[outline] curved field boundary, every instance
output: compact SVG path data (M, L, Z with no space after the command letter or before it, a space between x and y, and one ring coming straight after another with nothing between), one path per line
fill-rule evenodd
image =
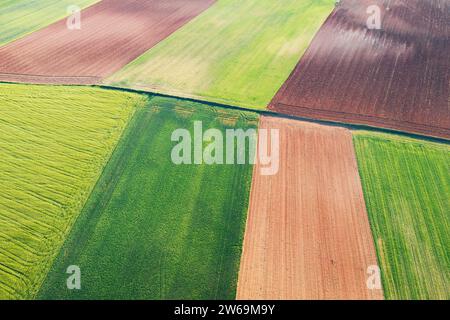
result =
M402 131L399 129L395 129L376 126L371 122L366 124L358 123L351 123L347 121L326 119L322 119L293 115L273 110L260 110L234 105L227 104L223 102L212 102L205 100L205 98L200 99L194 96L183 94L175 96L154 91L149 91L144 89L128 88L101 84L93 86L114 91L120 91L143 94L149 96L157 96L177 99L209 105L220 108L235 110L239 110L256 113L262 115L284 119L288 119L331 126L344 128L357 131L370 131L382 133L387 133L415 139L445 144L450 144L450 138L439 137L428 134L413 133L409 131Z
M81 12L81 30L69 30L66 19L61 20L44 29L40 30L0 48L0 77L3 81L12 82L57 83L69 84L72 79L77 84L90 84L115 72L139 56L195 17L214 3L214 0L175 0L163 1L151 0L147 1L139 0L104 0L86 9Z
M292 74L270 103L269 109L276 111L298 116L376 126L450 139L450 114L449 110L450 82L450 44L448 37L450 30L450 2L441 0L431 1L409 0L342 0L338 6L322 27ZM369 16L366 11L370 5L377 5L381 10L382 30L369 30L365 24Z
M368 290L367 285L367 268L378 264L367 215L352 142L352 136L349 130L262 116L259 129L280 129L280 170L276 176L260 176L260 165L255 165L254 170L249 210L239 277L237 298L242 299L383 299L382 290Z

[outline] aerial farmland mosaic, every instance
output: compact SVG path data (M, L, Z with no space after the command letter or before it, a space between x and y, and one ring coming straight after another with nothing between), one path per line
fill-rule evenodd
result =
M0 9L0 300L96 300L247 301L308 300L450 300L450 0L3 0ZM170 315L211 315L212 309L180 305ZM242 314L274 314L276 305L263 305L239 309Z

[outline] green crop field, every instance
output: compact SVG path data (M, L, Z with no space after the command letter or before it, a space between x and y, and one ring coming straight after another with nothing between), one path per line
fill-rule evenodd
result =
M381 270L385 296L389 299L450 299L450 252L448 244L450 243L450 146L400 138L393 135L362 133L356 133L354 140L365 197Z
M234 299L252 174L252 165L175 165L171 159L171 150L177 143L171 141L172 132L179 128L188 129L192 134L193 120L202 121L204 130L208 128L216 128L223 132L228 128L257 128L257 117L250 113L214 108L207 105L173 99L153 97L147 107L137 112L104 172L46 280L38 297L42 299L88 299L92 298L131 299ZM81 290L68 290L66 284L66 270L71 265L79 266L81 273Z
M193 97L204 100L252 108L264 109L289 75L304 52L318 29L334 7L335 0L219 0L212 7L184 27L105 81L113 86L128 87L186 97Z
M0 84L0 243L0 299L26 299L34 297L59 250L74 221L80 212L137 105L145 103L139 95L89 88Z
M71 4L82 8L86 7L100 0L2 0L0 3L0 24L1 28L0 39L0 45L2 45L19 38L27 34L42 28L67 16L68 14L68 8Z

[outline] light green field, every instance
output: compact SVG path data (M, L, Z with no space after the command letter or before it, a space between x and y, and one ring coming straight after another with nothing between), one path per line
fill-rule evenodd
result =
M212 7L184 27L137 59L106 81L110 85L153 91L172 95L197 98L215 102L253 108L264 109L287 78L305 51L316 32L333 9L335 0L219 0Z
M76 5L82 9L100 0L0 0L0 24L1 28L0 37L0 46L19 38L27 34L40 29L69 15L67 11L70 5Z
M393 135L362 133L356 133L354 139L366 202L382 274L385 296L389 299L450 299L450 177L450 146L401 138Z
M28 299L35 295L52 263L73 223L88 197L137 105L143 104L143 98L138 95L91 88L38 86L0 84L0 244L0 299Z
M171 159L171 150L177 144L170 139L175 129L188 129L192 135L194 121L202 121L204 130L214 127L224 133L227 128L257 128L257 115L230 110L215 109L206 105L179 100L154 97L150 101L150 106L137 112L104 172L46 280L38 297L42 299L234 299L252 176L252 165L187 165L175 165ZM66 269L71 265L78 265L81 271L81 290L68 290Z

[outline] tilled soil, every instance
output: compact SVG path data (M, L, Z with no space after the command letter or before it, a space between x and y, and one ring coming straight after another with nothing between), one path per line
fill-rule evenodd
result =
M81 30L69 30L66 18L60 21L0 48L0 81L36 83L87 84L97 83L103 78L113 73L142 54L212 5L216 0L168 0L164 1L150 0L104 0L86 9L81 12Z
M269 109L292 115L325 120L339 121L381 127L450 139L450 0L423 1L415 0L343 0L326 21L292 74L271 102ZM382 21L381 30L368 30L367 25L368 14L366 9L375 3L380 9Z
M350 131L342 128L329 127L290 120L273 118L262 116L260 122L260 128L280 129L280 167L277 175L269 176L260 175L262 165L255 165L254 170L249 210L239 276L237 298L242 299L383 299L382 290L369 290L367 284L369 267L378 265L364 200Z

